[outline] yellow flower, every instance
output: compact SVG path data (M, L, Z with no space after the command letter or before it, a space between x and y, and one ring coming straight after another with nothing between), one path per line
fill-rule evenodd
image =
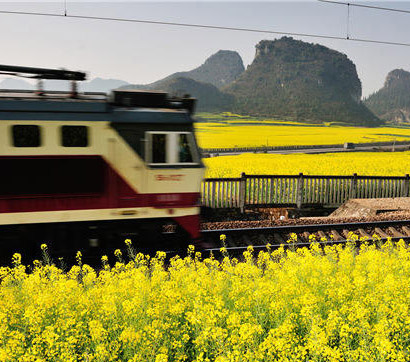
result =
M259 251L256 259L250 246L240 260L227 256L217 259L205 253L205 259L175 256L165 263L165 252L157 252L155 259L139 253L131 264L117 263L114 267L94 268L78 263L65 272L52 264L34 262L35 268L21 265L21 255L13 254L14 267L0 267L0 361L105 361L110 362L124 360L135 362L150 360L156 362L181 361L244 361L371 361L375 359L389 361L407 361L407 342L410 338L410 309L408 301L410 291L410 250L402 240L396 243L391 240L381 247L369 243L359 248L339 245L321 247L318 243L289 252L282 247L274 251ZM105 254L100 261L109 262Z
M297 241L297 235L296 233L292 233L291 232L290 237L287 241L287 243L290 243L295 244Z
M39 260L35 259L33 262L33 265L36 267L40 267L41 266L41 262Z
M168 356L165 354L161 354L163 353L159 354L158 354L155 359L155 362L168 362Z
M82 258L82 254L81 251L77 251L76 255L76 259L78 263L80 263Z
M156 255L156 259L161 260L165 259L166 257L166 253L162 251L157 251Z
M12 259L12 263L16 266L17 266L21 264L21 254L17 253L14 253Z

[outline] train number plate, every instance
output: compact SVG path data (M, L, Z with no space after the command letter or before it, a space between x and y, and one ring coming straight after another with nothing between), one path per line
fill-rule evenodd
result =
M155 175L155 179L158 181L181 181L184 175L180 174L176 174L174 175Z

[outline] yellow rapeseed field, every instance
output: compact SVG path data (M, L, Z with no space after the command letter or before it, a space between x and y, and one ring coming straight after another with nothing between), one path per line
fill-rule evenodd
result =
M206 177L239 177L243 171L248 174L284 174L293 175L301 172L308 175L351 175L356 172L359 175L402 176L410 172L410 152L364 152L342 153L314 154L291 154L287 155L271 154L254 154L250 153L233 156L222 156L211 158L207 158L203 160L207 168L206 173Z
M290 249L268 250L255 255L251 246L244 254L244 262L230 258L224 249L225 258L220 261L210 258L204 259L191 248L186 258L175 257L165 266L165 254L160 252L152 259L139 254L128 263L122 262L121 251L115 252L120 261L112 268L103 256L104 267L99 273L81 262L81 254L77 254L78 264L66 273L54 266L35 262L31 272L22 264L20 254L14 255L12 268L0 268L0 361L62 361L98 361L157 362L180 361L212 362L327 361L410 361L410 251L402 240L396 247L389 241L379 248L364 243L358 252L352 244L345 246L326 246L323 251L316 242L309 248L296 249L292 242Z
M377 128L352 127L324 124L319 125L294 122L290 122L270 120L258 120L241 116L236 116L232 115L226 116L207 114L201 117L211 121L205 122L199 122L195 124L195 128L199 146L203 148L221 148L240 147L300 145L342 144L346 142L360 143L373 142L390 142L406 140L410 140L410 128L381 127Z

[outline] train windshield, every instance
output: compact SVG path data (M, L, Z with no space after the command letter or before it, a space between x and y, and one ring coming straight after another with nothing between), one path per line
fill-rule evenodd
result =
M192 163L193 159L190 145L189 143L188 134L179 134L178 139L178 146L179 152L178 150L179 155L178 160L181 163Z
M147 159L148 163L157 165L184 164L188 165L191 164L199 164L199 156L192 132L147 132L148 136L147 149Z
M166 134L152 134L152 163L166 163Z

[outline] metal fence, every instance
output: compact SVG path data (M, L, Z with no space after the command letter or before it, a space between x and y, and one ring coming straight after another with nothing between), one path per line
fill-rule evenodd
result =
M238 208L242 210L248 207L278 207L287 206L300 207L318 205L330 207L338 207L350 198L372 198L405 197L409 196L409 184L410 178L408 174L403 177L361 176L355 174L351 176L314 176L301 174L297 175L247 175L243 173L240 178L209 178L204 180L202 184L202 205L214 208Z

